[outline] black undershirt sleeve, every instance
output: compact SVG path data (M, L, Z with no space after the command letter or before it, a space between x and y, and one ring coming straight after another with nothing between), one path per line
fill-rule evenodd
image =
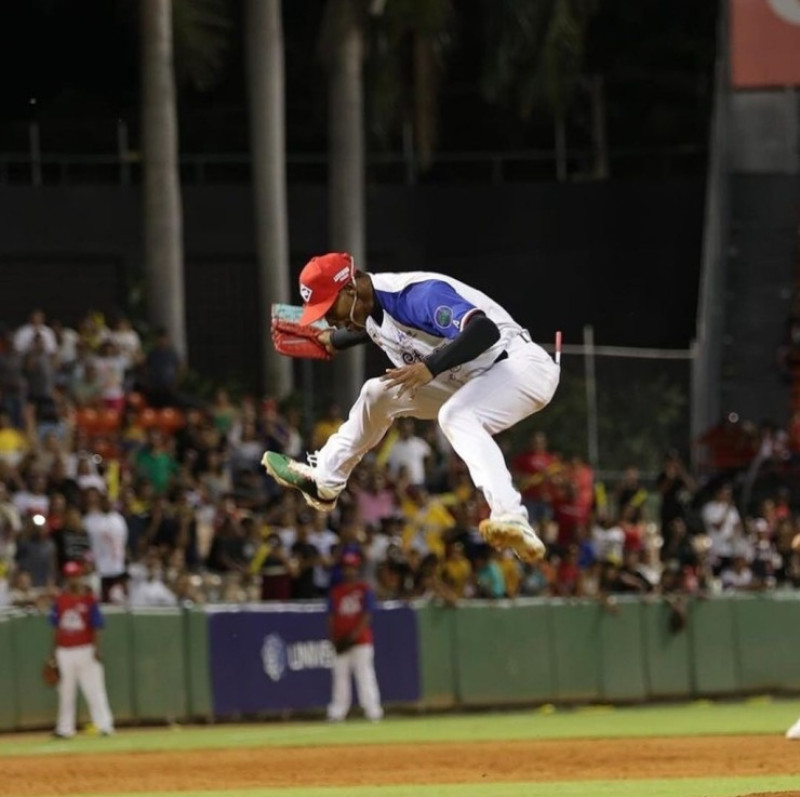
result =
M341 329L334 329L331 335L331 344L335 350L344 350L364 343L370 340L369 336L365 330L361 330L351 331L343 328Z
M431 373L434 377L445 371L474 359L486 351L500 339L500 331L494 322L485 315L481 314L472 317L458 336L449 343L428 356L424 361Z

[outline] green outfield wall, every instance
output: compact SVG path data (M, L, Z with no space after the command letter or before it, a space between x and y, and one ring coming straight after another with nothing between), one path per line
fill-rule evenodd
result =
M674 624L672 610L663 599L618 598L611 607L593 601L533 600L466 603L454 609L426 604L416 607L422 708L466 707L585 702L639 702L651 700L800 692L800 592L758 596L726 596L689 602L683 627ZM109 698L118 724L214 718L207 614L201 610L162 609L145 611L103 610L107 625L101 639ZM17 611L0 612L0 732L52 726L57 706L56 691L41 683L41 666L50 648L52 631L44 614Z

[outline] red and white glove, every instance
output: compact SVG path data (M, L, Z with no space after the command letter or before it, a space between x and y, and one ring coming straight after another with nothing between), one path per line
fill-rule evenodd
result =
M271 335L275 349L281 354L292 357L310 359L330 360L332 355L320 338L325 331L315 327L302 325L292 322L274 318L271 323Z

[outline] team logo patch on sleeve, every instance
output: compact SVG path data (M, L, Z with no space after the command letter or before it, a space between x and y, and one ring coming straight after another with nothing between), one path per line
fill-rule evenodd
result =
M445 329L452 325L453 321L453 309L447 306L438 306L434 313L434 319L437 326L443 329Z

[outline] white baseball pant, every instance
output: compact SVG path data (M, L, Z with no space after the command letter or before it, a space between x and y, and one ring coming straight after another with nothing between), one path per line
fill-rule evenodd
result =
M327 712L329 720L339 721L344 720L350 710L352 699L352 688L351 675L355 679L359 703L366 717L371 720L380 720L383 716L378 685L374 667L374 646L370 644L360 644L335 657L332 670L332 699Z
M416 391L415 395L399 395L399 388L389 388L378 378L368 380L364 385L346 420L318 452L316 479L321 485L335 488L344 485L352 471L365 454L379 443L396 418L408 416L428 420L436 419L455 452L465 463L475 486L481 489L494 517L508 514L527 517L527 512L513 483L502 452L492 437L545 407L552 398L559 383L560 367L547 356L541 357L542 350L518 336L508 345L508 356L484 372L471 378L463 385L449 379L446 373Z
M73 647L57 647L56 657L60 672L60 679L58 687L59 709L56 733L66 736L75 735L77 691L79 687L88 705L91 721L100 732L109 733L113 731L113 720L106 693L103 665L95 659L95 650L93 644Z

